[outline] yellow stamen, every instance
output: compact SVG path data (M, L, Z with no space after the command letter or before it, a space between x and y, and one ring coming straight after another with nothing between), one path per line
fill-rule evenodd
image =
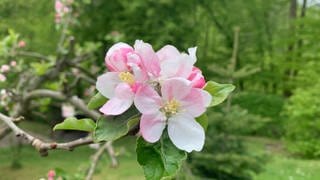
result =
M165 113L171 114L169 115L175 114L177 113L180 106L180 104L177 100L173 99L165 103L164 108L163 106L163 110L165 111Z
M135 80L134 81L134 76L129 72L121 72L119 75L120 80L129 84L134 84Z

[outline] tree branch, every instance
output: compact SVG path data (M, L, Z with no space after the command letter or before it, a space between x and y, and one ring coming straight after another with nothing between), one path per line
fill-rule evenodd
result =
M95 120L97 120L100 116L100 114L98 112L94 111L88 109L86 105L81 99L76 96L68 97L59 92L54 91L50 90L42 89L38 89L40 90L36 90L32 91L25 96L23 100L28 101L34 98L44 97L48 97L53 98L59 100L66 100L68 101L77 108L84 112L87 115Z
M0 120L2 121L14 132L16 136L24 139L36 149L38 150L41 156L47 156L49 150L60 149L64 150L68 150L70 151L79 146L85 145L93 143L93 139L90 137L82 138L72 141L64 143L60 143L52 142L48 143L41 140L35 137L24 131L14 124L13 119L1 113L0 114Z
M92 157L91 165L88 171L86 178L86 180L92 180L93 175L99 160L100 160L102 156L104 151L107 150L108 150L109 154L111 158L112 164L112 166L117 166L118 163L117 162L115 158L114 151L113 152L112 146L112 142L107 142L102 146L97 150L97 151ZM114 160L115 159L115 162ZM116 164L113 164L114 163Z
M18 51L17 54L18 55L22 56L35 58L43 60L50 61L50 59L46 56L39 53L33 52L22 51Z

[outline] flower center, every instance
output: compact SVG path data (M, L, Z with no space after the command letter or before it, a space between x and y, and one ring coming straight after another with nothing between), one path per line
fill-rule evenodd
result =
M131 85L134 84L135 80L134 81L134 76L129 72L121 72L119 75L120 80L127 83Z
M180 107L180 104L177 100L173 99L165 103L164 108L163 106L163 110L166 111L164 112L170 115L175 114L178 112L178 108Z

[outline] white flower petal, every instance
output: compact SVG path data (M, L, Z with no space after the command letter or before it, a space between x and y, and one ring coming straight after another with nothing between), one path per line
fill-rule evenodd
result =
M180 149L185 151L190 152L194 150L197 151L201 151L204 145L205 137L204 129L202 127L199 123L197 123L193 117L187 114L183 114L181 113L169 118L168 123L168 131L169 137L175 146Z
M188 55L183 53L173 59L164 61L160 63L161 68L160 75L165 78L170 78L177 77L188 78L190 75L192 71L193 65L194 64L192 58Z
M134 95L129 85L125 83L121 83L116 87L115 92L115 97L111 98L105 105L100 108L100 112L104 113L106 115L117 115L121 114L127 110L129 109L133 102Z
M193 48L188 48L188 52L190 57L191 57L193 64L196 62L197 58L196 57L196 53L197 47L191 47Z
M174 46L170 45L167 45L163 47L156 53L160 61L164 61L169 60L169 61L173 59L174 59L180 55L180 53Z
M179 100L183 98L188 95L192 87L191 84L191 82L185 79L181 78L170 78L172 79L168 79L162 82L161 87L161 93L164 100L170 100L174 98L174 99Z
M118 72L108 72L98 77L96 84L96 87L99 92L104 96L110 99L111 98L114 96L114 91L117 85L121 82L119 78Z
M142 135L145 140L151 143L153 143L159 140L166 125L166 118L164 114L159 111L153 114L143 114L141 118L140 125L140 131Z
M156 112L160 109L161 105L161 98L159 95L151 86L147 85L142 85L138 90L135 96L134 103L137 109L143 114L151 114Z

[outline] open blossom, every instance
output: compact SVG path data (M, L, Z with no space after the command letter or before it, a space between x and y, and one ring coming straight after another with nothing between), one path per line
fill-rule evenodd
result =
M6 76L2 74L0 74L0 82L2 82L6 81Z
M160 74L160 78L163 79L171 78L176 77L188 78L192 72L193 66L196 61L196 54L195 56L196 51L196 47L192 48L189 48L188 51L189 54L184 53L180 53L175 47L170 45L166 45L157 52L157 56L159 57L160 65L161 69Z
M6 64L5 64L1 66L0 71L0 72L5 73L9 71L10 71L10 66Z
M105 59L106 65L110 72L105 73L98 78L96 85L96 87L101 94L110 99L104 106L100 108L100 111L106 115L118 115L129 109L133 102L135 94L140 85L147 81L149 75L154 75L160 72L154 69L160 66L152 66L150 63L157 57L155 53L150 45L141 41L136 41L134 48L124 43L118 43L111 47L107 53Z
M182 150L189 152L194 150L199 151L203 148L205 137L204 129L202 127L195 119L206 111L206 107L211 103L211 96L204 90L197 88L193 88L190 82L182 78L173 78L164 81L161 85L161 97L151 86L147 85L142 86L138 91L134 101L136 107L142 114L140 125L140 131L144 139L149 142L153 143L159 140L167 124L168 126L168 133L169 137L175 146Z
M173 45L167 45L155 52L150 44L137 40L133 47L125 43L120 42L112 46L106 54L105 62L108 72L98 77L96 87L101 94L109 99L99 110L106 115L120 115L130 108L134 104L142 115L140 122L140 133L145 140L151 143L157 142L160 138L166 126L168 133L170 139L177 148L190 152L194 150L199 151L203 148L205 137L204 129L195 119L205 112L211 101L212 97L207 91L203 90L206 82L200 69L194 66L196 59L196 47L189 48L187 53L179 52Z

